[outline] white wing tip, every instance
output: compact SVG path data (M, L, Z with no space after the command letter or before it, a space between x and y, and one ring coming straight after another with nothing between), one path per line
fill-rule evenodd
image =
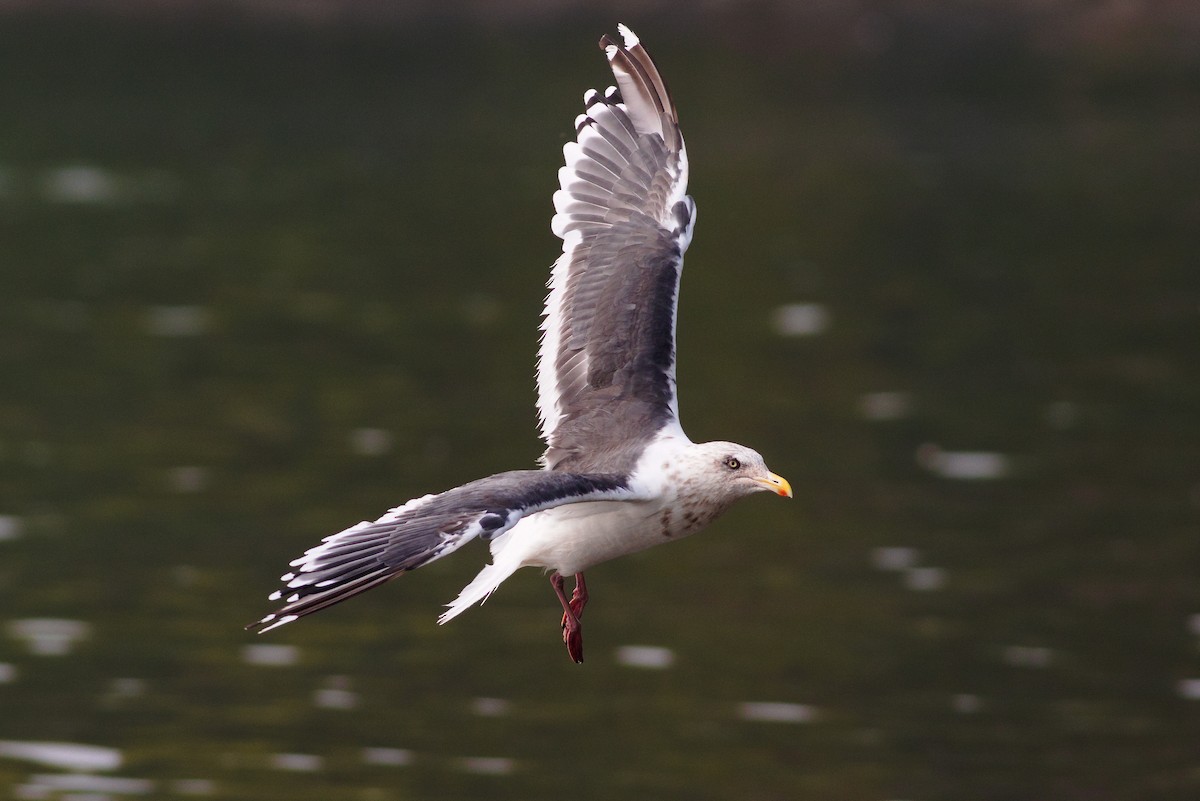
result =
M262 634L279 627L285 625L298 619L298 615L285 615L279 618L274 614L269 614L260 621L258 625L269 623L271 624L261 629L256 633Z
M621 34L626 49L632 49L640 44L640 40L627 26L622 23L617 25L618 32Z

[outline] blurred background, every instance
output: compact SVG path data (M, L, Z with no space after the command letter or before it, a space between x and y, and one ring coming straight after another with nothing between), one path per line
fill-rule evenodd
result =
M1200 6L1190 2L466 2L128 2L0 3L0 797L18 799L616 799L1196 799L1200 789ZM699 224L682 286L680 362L682 418L693 439L729 438L756 446L797 491L791 504L762 496L741 504L700 537L591 570L585 665L570 664L559 637L560 611L544 578L524 570L482 607L439 629L435 616L487 559L479 545L352 602L259 638L246 633L290 560L324 536L408 499L536 460L533 368L544 283L560 245L548 231L557 170L585 89L612 82L596 40L622 20L640 34L674 90L688 139Z

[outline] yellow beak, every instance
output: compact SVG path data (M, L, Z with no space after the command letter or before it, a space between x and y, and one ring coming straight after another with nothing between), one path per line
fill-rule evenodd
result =
M768 473L768 477L764 478L756 478L755 480L771 491L782 497L793 498L793 493L790 484L785 478L773 473Z

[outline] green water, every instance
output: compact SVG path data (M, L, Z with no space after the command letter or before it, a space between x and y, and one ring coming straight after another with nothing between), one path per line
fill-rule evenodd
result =
M405 500L536 459L533 364L544 279L559 247L548 228L555 174L583 89L608 82L592 25L534 28L522 33L150 28L97 21L5 26L0 40L0 741L59 741L118 749L124 762L104 775L148 780L152 798L305 799L539 798L822 799L1186 799L1200 795L1200 264L1200 111L1192 79L1164 80L1061 60L983 61L982 74L883 58L871 70L813 72L803 53L759 54L700 27L652 49L676 92L688 137L699 220L682 290L679 364L683 420L692 438L748 442L797 489L791 504L763 496L743 503L701 537L592 570L584 666L567 661L549 585L532 570L517 575L483 607L440 629L435 616L486 559L477 546L352 602L257 639L241 627L261 616L285 564L323 536ZM0 755L0 797L62 798L42 765ZM14 623L39 617L84 621L87 634L58 655L37 653ZM629 645L667 649L659 670L627 665ZM787 308L819 329L807 335L780 330Z

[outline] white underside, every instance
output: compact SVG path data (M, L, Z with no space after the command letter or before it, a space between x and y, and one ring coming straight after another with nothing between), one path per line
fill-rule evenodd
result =
M593 502L573 504L543 511L521 520L511 530L491 542L493 562L485 567L448 607L438 621L445 623L476 603L485 600L505 580L521 567L542 567L566 575L580 573L597 564L670 541L678 535L664 533L661 517L666 503L661 499L634 502Z
M448 607L438 620L444 623L486 598L505 580L521 567L542 567L567 575L582 572L595 565L694 533L683 525L678 515L672 515L664 527L663 512L677 503L675 478L670 468L679 452L692 444L676 423L661 431L657 439L643 454L633 475L656 476L652 485L643 480L635 490L646 500L598 501L569 504L552 508L526 517L491 543L493 562L485 567ZM667 469L649 470L649 465L661 466Z
M597 564L660 544L670 539L664 534L660 519L665 503L658 499L650 501L630 502L598 502L574 504L544 511L522 520L511 530L492 543L494 561L516 561L519 567L543 567L567 574L582 572Z

